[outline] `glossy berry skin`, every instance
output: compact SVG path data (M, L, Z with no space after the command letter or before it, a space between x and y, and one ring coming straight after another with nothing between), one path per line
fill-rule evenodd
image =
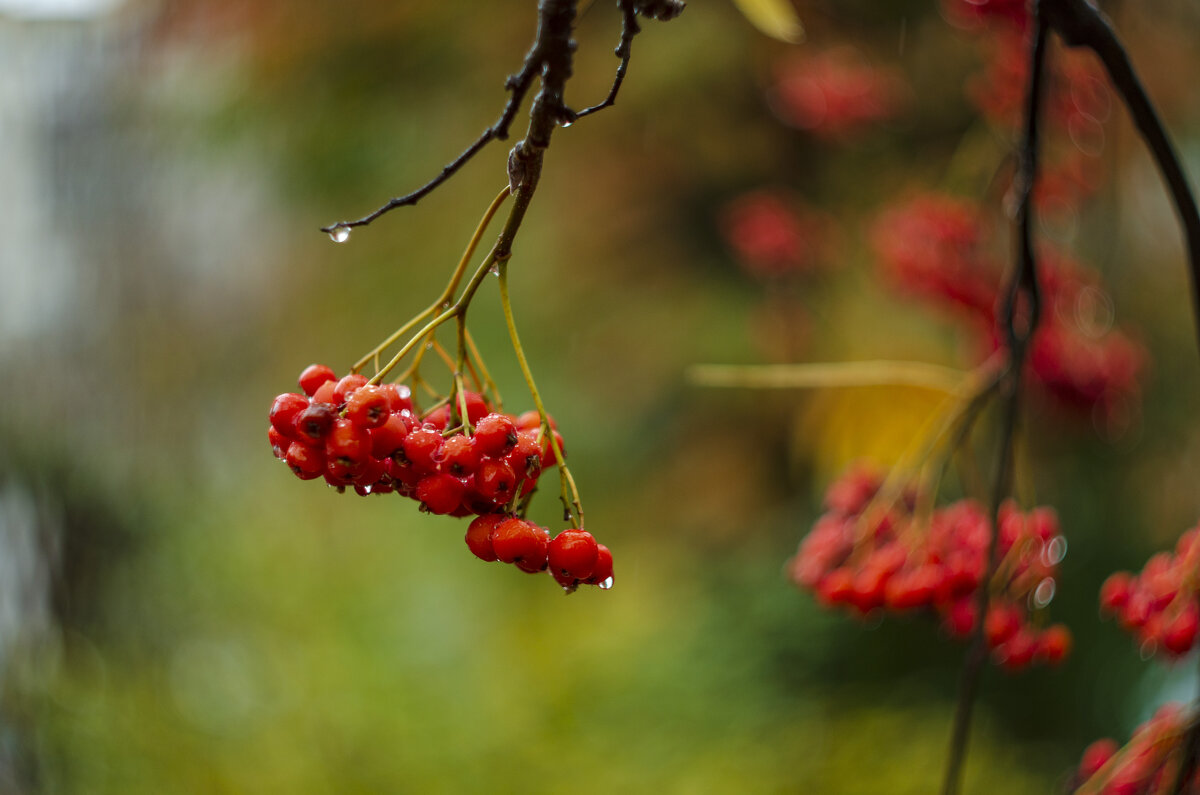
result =
M369 433L371 441L371 455L376 458L382 459L391 457L397 451L402 449L404 440L410 431L402 416L393 413L382 426L372 429Z
M335 391L337 385L337 381L327 381L320 385L312 396L312 403L323 403L333 405L337 408L336 404Z
M300 387L306 395L312 396L322 384L328 381L336 381L336 376L333 370L327 366L319 364L312 364L304 369L300 375L298 381Z
M529 431L518 431L518 442L511 451L504 456L504 460L511 468L518 478L533 478L538 476L542 470L541 459L541 451L536 435Z
M492 534L493 550L498 560L507 563L514 563L526 571L537 571L546 567L549 543L545 532L538 526L526 520L514 517L498 524Z
M485 459L479 466L474 475L474 487L476 492L485 499L500 504L507 502L512 496L516 482L516 477L512 470L506 463L492 459Z
M1200 612L1194 602L1188 602L1177 615L1167 621L1163 627L1161 639L1164 647L1169 653L1175 656L1181 656L1189 652L1195 643L1200 625Z
M367 384L369 379L367 377L357 373L352 373L345 376L337 382L333 392L333 402L340 406L345 404L353 393Z
M389 397L378 387L368 384L354 391L347 400L346 407L346 417L359 427L366 429L376 428L386 423L390 415L389 404Z
M326 459L323 451L314 447L298 442L292 442L286 453L285 460L296 476L303 480L314 479L321 476L326 471Z
M472 521L467 530L465 537L466 543L472 554L484 561L493 562L498 559L494 550L492 537L495 529L498 525L510 518L506 514L486 514L478 517Z
M419 481L416 487L416 497L431 513L443 515L453 513L461 504L465 489L462 482L453 476L445 473L437 473L428 476Z
M985 635L988 645L992 648L996 648L1010 639L1021 629L1021 616L1019 611L1014 605L998 604L993 604L989 608L985 617L984 627Z
M409 433L404 440L403 447L405 458L415 467L432 472L436 469L438 460L440 459L443 442L441 433L434 428L422 427Z
M371 442L368 433L345 418L336 420L325 440L325 449L327 457L332 460L336 460L357 472L370 456Z
M493 457L500 457L509 452L517 444L517 429L513 420L505 414L492 413L484 416L475 424L474 439L481 455Z
M559 533L550 543L548 553L548 561L550 569L556 576L561 575L572 579L583 580L591 576L598 558L598 544L591 534L581 529L568 529Z
M398 413L404 411L412 412L413 406L411 395L411 390L407 385L399 384L384 384L379 386L380 391L385 395L388 401L388 410L393 413Z
M268 440L272 448L272 451L276 458L280 459L284 459L291 441L271 425L268 429Z
M298 433L295 425L297 416L309 406L308 400L304 396L293 393L285 393L276 397L269 413L270 424L281 434L290 439L298 439Z
M475 472L480 462L480 455L475 441L470 437L462 435L458 435L445 439L443 444L440 468L444 471L459 477L469 476Z
M609 548L602 544L597 544L597 558L591 575L583 581L588 584L610 587L613 576L613 557Z
M310 443L316 443L325 438L332 428L337 418L336 412L331 404L317 402L313 402L299 414L296 420L296 426L301 438Z

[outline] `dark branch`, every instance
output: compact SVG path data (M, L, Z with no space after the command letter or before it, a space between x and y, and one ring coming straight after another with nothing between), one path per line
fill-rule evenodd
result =
M602 102L573 114L573 120L587 116L614 105L617 95L625 77L631 54L631 47L633 39L641 30L637 22L633 0L618 0L618 5L622 13L622 31L619 43L614 52L621 60L616 72L615 79L607 96Z
M999 515L1001 505L1011 492L1015 434L1018 426L1020 389L1028 343L1036 328L1039 317L1039 292L1032 234L1033 224L1033 187L1036 179L1040 113L1045 80L1046 56L1046 24L1040 12L1041 1L1033 0L1034 37L1030 47L1030 65L1024 128L1020 156L1020 202L1018 210L1018 260L1014 268L1000 319L1007 337L1009 360L999 385L1004 403L999 441L1000 447L990 507L992 530L985 574L981 581L976 602L976 623L971 644L965 659L942 791L943 795L954 795L959 791L974 704L987 654L984 627L988 606L988 586L998 565Z
M1184 231L1191 275L1193 311L1200 340L1200 213L1179 159L1160 119L1109 20L1093 5L1085 0L1044 0L1047 22L1069 45L1088 47L1098 56L1126 106L1141 136L1150 150L1166 182Z

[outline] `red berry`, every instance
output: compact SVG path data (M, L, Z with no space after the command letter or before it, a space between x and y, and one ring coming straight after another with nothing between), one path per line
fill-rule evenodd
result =
M1032 633L1024 628L1018 628L996 651L1001 657L1001 665L1007 670L1015 672L1028 666L1032 661L1037 649L1037 642Z
M548 553L549 567L554 573L580 580L584 580L591 576L598 558L598 544L591 534L581 529L568 529L559 533L550 543Z
M996 648L1010 639L1020 630L1022 621L1020 610L1013 605L998 603L990 606L985 616L984 627L985 636L989 647Z
M331 380L325 382L319 386L312 396L312 403L318 403L334 404L338 402L335 397L336 381Z
M523 413L516 418L515 423L518 430L532 430L541 427L541 421L539 413L535 410L530 410ZM549 425L553 429L557 429L557 425L553 418L548 416Z
M960 598L952 604L945 614L943 620L943 625L952 637L961 638L968 636L975 629L977 614L977 608L973 595Z
M403 443L404 457L417 469L432 472L437 468L437 463L440 459L443 443L443 439L440 432L433 428L423 427L412 431L405 438Z
M388 399L388 408L391 413L398 413L404 411L412 412L413 406L411 395L411 390L407 385L390 383L392 384L382 384L379 388Z
M1069 654L1073 644L1070 630L1062 624L1054 624L1043 631L1037 638L1037 651L1036 655L1039 660L1055 666L1062 662Z
M371 441L371 455L376 458L388 458L401 449L405 438L408 434L409 429L402 416L393 413L382 426L373 429L369 432Z
M297 429L303 439L309 443L320 441L327 436L337 418L335 408L329 403L313 402L298 415L296 422Z
M269 413L270 424L281 434L290 439L298 439L298 432L295 425L297 416L308 407L309 401L305 396L292 393L285 393L276 397Z
M517 444L517 428L512 418L507 415L498 413L491 413L481 418L475 425L474 438L481 454L487 456L499 457L509 452Z
M463 435L456 435L444 440L442 451L441 470L460 477L470 475L474 473L480 462L480 456L475 441L470 437Z
M439 431L444 431L449 427L450 413L450 409L448 405L442 405L425 416L423 423Z
M444 473L435 473L420 480L416 487L416 497L431 513L444 515L455 511L461 504L465 489L462 481L451 475Z
M536 571L546 568L549 542L546 534L540 527L526 520L514 517L498 524L493 531L492 538L493 549L498 560L508 563L514 563L526 571Z
M327 366L318 364L312 364L303 370L299 378L299 385L306 395L312 396L321 385L327 381L336 381L336 376L333 370Z
M322 450L299 442L292 442L287 451L285 460L294 473L302 480L310 480L321 476L325 472L326 466L325 454Z
M502 461L494 459L484 459L479 465L474 474L474 483L475 491L483 498L499 504L505 503L512 497L514 488L516 484L516 476L511 467Z
M547 438L543 446L540 429L533 431L538 441L541 452L540 459L541 468L545 469L557 465L557 460L553 446ZM558 444L558 448L565 460L566 453L566 449L561 435L556 430L552 432L554 439Z
M371 444L368 432L354 425L349 419L337 419L325 439L325 452L329 459L338 461L357 473L370 457Z
M1118 744L1111 739L1105 738L1094 742L1084 750L1078 770L1078 777L1080 782L1085 782L1098 772L1118 751Z
M849 603L854 593L854 573L848 568L835 568L819 580L815 589L815 595L822 604L829 606Z
M597 544L597 557L592 574L583 581L588 584L597 585L606 590L612 587L613 581L613 558L609 549L604 544Z
M281 460L285 457L291 441L281 433L272 424L268 430L268 439L274 455Z
M1200 628L1200 611L1194 601L1188 601L1180 612L1168 621L1162 631L1161 639L1164 646L1169 653L1176 656L1181 656L1187 653L1195 644L1197 633Z
M368 383L369 379L364 375L357 373L352 373L343 377L336 385L333 392L333 402L340 406L346 403L350 396L357 390Z
M454 399L454 411L460 422L463 418L459 415L462 410L462 402L466 404L467 421L472 425L476 423L489 412L486 400L476 392L464 391L461 398L456 395Z
M539 475L542 467L541 462L541 451L535 434L529 431L519 431L517 444L503 459L518 477L525 478L534 478Z
M492 536L496 526L510 518L504 514L493 513L480 516L471 522L467 530L465 538L468 547L473 554L482 560L490 562L498 560L493 547Z
M346 409L346 417L359 427L369 429L378 427L384 424L389 416L389 396L378 387L368 384L354 391L347 400Z

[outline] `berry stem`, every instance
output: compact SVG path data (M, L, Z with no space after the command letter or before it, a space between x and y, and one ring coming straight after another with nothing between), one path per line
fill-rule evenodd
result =
M466 331L466 340L470 355L478 369L479 373L476 377L477 382L482 375L482 388L492 396L495 409L501 411L503 404L499 390L489 372L469 330Z
M419 324L432 316L440 309L446 309L449 301L453 298L482 237L491 221L510 194L510 189L506 185L491 203L482 217L446 287L436 301L420 313L411 319L354 364L350 371L357 373L368 363L374 360L378 372L378 355L385 350Z
M507 279L507 268L508 262L505 258L498 263L499 287L503 311L512 345L541 421L542 436L543 440L547 439L553 452L560 476L560 495L564 508L564 519L571 522L571 527L583 529L584 515L580 497L574 479L565 462L565 458L550 423L518 335L510 301Z

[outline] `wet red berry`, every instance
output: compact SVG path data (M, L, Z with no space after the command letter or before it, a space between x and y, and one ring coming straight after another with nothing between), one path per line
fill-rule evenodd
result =
M318 364L312 364L303 370L299 377L299 385L306 395L312 396L323 383L336 380L336 376L333 370L327 366Z

